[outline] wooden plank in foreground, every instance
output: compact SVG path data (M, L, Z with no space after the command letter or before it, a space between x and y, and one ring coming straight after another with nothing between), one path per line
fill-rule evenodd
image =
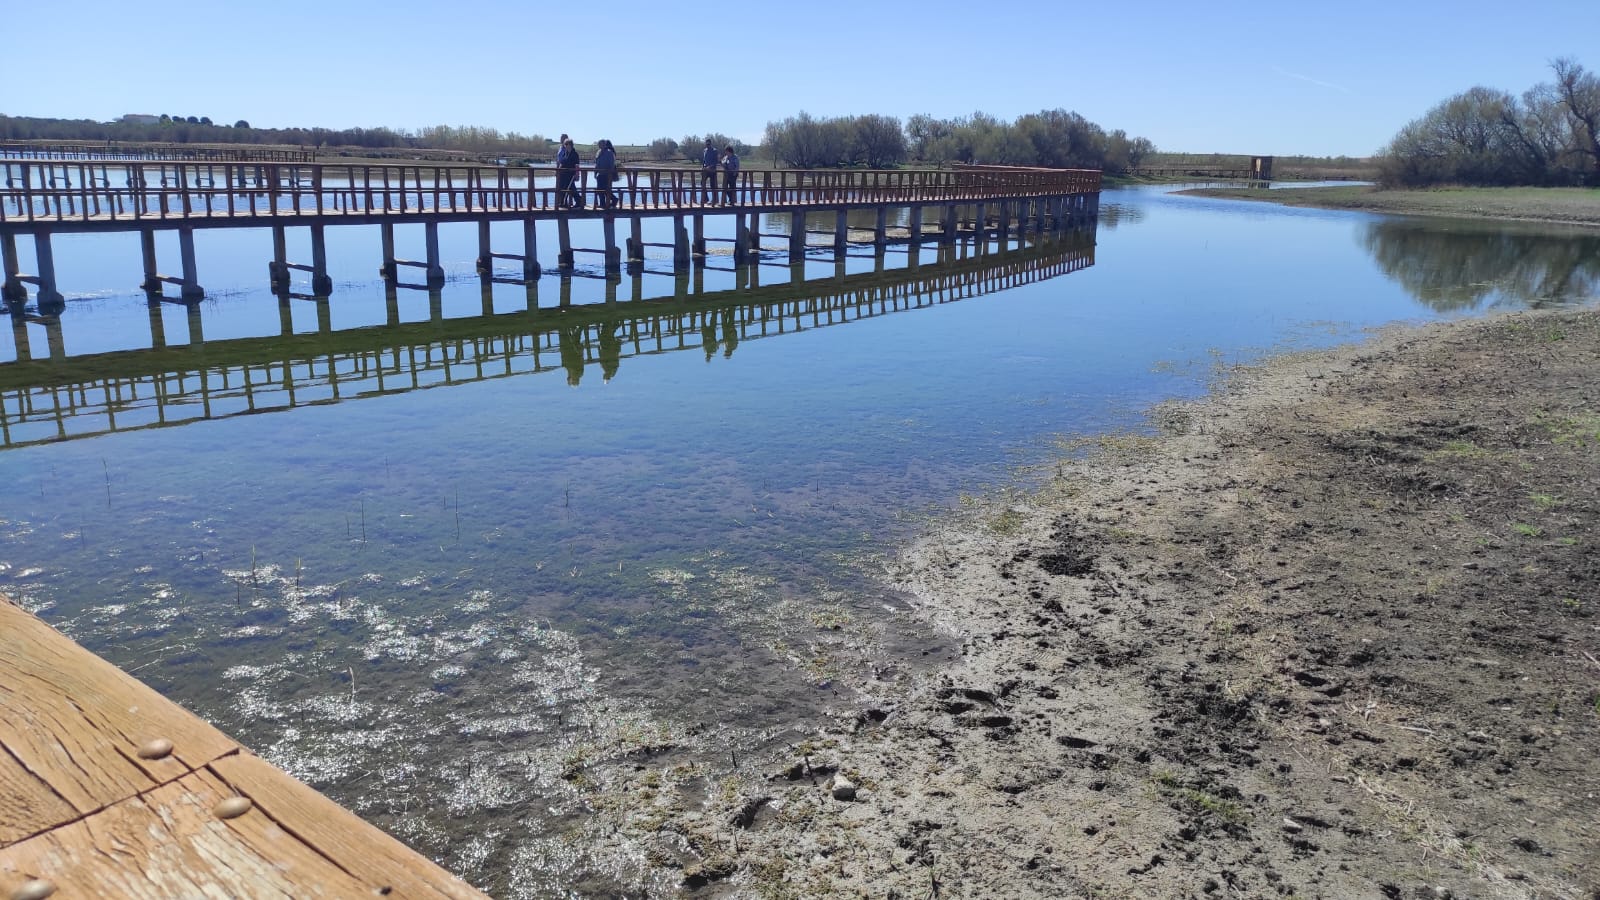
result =
M50 882L60 897L172 898L177 897L354 897L483 898L481 893L315 791L249 753L219 731L0 597L0 897L8 897L37 878ZM172 742L172 752L155 760L142 757L139 750L158 738ZM238 797L250 798L247 810L230 817L219 813L219 803Z

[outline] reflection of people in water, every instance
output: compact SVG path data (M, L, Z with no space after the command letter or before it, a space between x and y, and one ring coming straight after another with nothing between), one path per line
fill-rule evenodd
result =
M567 370L567 383L571 386L578 386L582 377L585 361L584 334L581 326L571 325L562 328L559 333L559 353L562 365Z
M621 347L621 342L617 335L618 322L608 322L601 327L599 335L599 343L598 354L604 381L609 382L615 374L619 366Z
M712 314L708 311L702 315L701 334L706 361L710 362L715 354L718 344L716 324Z
M738 337L735 319L735 312L733 307L726 307L723 312L723 320L722 324L724 348L723 355L725 359L730 358L738 343Z

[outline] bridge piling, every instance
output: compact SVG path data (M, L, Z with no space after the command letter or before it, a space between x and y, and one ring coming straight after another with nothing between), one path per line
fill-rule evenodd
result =
M537 244L536 221L530 217L523 219L523 243L524 247L523 264L523 278L530 284L540 276L541 269L537 259Z
M923 219L924 211L922 206L915 205L910 208L909 215L909 239L913 249L923 242Z
M271 229L273 256L269 264L269 285L274 292L286 292L290 286L290 272L287 259L286 240L286 231L284 226L274 225ZM152 277L154 262L153 242L147 260L147 282Z
M887 241L887 217L888 207L884 206L879 206L876 210L876 215L874 237L874 243L877 247L881 248L885 246Z
M487 218L477 221L478 243L479 251L476 266L477 271L481 273L493 273L493 261L490 230L490 222Z
M0 284L0 299L9 304L23 304L27 298L26 285L17 277L20 273L15 237L12 233L0 234L0 264L3 264L3 284Z
M842 207L836 210L835 217L834 237L833 246L834 252L842 257L846 253L848 246L848 214L846 209Z
M942 209L940 220L941 224L941 232L939 240L941 244L948 245L953 244L957 227L957 212L955 204L945 204Z
M332 294L332 282L327 270L327 256L324 226L319 223L310 225L312 252L312 294L319 298L325 298Z
M746 262L750 255L751 233L744 216L736 213L734 217L735 225L734 262L740 264Z
M391 282L397 278L397 265L395 253L394 226L391 222L380 223L380 233L382 261L380 268L380 273L383 278Z
M630 237L627 257L629 261L642 263L645 257L643 237L642 216L635 215L630 218Z
M427 258L426 281L429 287L442 286L445 276L441 265L438 232L438 221L426 221L424 225Z
M59 311L64 303L64 298L57 288L50 232L42 231L35 234L35 251L38 269L36 277L38 288L37 304L41 313L50 314L47 310Z
M684 271L691 265L691 247L684 216L676 214L673 218L674 250L674 271Z
M704 218L703 214L694 214L692 218L693 236L692 255L703 259L706 255L706 248Z
M796 208L791 210L790 215L789 256L791 263L804 259L807 245L806 220L806 214L804 210Z
M574 264L574 258L571 241L569 220L563 217L557 221L558 252L558 268L564 271L570 270Z
M621 254L616 242L616 226L615 215L607 214L602 221L602 227L604 239L604 269L608 274L620 271L621 265Z

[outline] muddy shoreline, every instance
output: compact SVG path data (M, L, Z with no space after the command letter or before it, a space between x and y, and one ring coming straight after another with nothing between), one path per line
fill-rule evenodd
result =
M775 736L770 752L712 767L632 748L574 773L597 818L585 831L639 862L647 894L719 897L1600 897L1600 550L1595 525L1600 519L1600 313L1586 309L1391 329L1358 346L1289 355L1231 373L1208 399L1153 410L1155 433L1112 436L1062 465L1041 491L998 499L942 522L888 565L888 578L961 647L959 660L920 676L876 673L841 688L840 715L822 734Z

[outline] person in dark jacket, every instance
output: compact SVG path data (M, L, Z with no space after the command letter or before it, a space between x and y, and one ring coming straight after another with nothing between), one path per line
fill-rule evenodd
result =
M579 157L572 140L567 135L562 135L560 148L556 156L556 207L563 209L580 207L582 202L575 184L579 162Z
M609 140L601 139L598 143L598 150L594 163L596 182L596 203L600 209L612 209L617 206L619 199L612 189L618 175L618 168L614 146Z
M701 202L706 205L713 202L717 187L717 173L719 162L719 156L711 138L706 137L701 159L702 167L702 193Z
M737 202L736 188L740 162L732 146L725 147L721 162L723 172L724 204L732 205Z

